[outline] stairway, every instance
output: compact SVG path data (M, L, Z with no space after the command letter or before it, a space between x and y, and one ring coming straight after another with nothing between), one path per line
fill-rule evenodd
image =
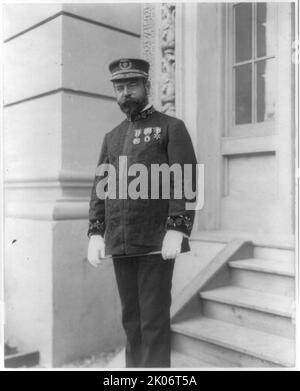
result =
M274 260L274 250L271 257L263 259L257 257L258 252L254 253L254 258L229 261L227 265L228 283L222 286L205 287L199 292L198 297L197 307L188 318L183 317L172 323L172 346L173 352L190 357L191 361L195 367L293 367L295 363L295 329L293 320L294 312L294 304L295 274L293 264L290 258ZM178 366L184 367L184 360L177 360Z

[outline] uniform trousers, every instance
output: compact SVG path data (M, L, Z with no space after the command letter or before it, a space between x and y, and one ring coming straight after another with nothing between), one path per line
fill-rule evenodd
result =
M122 323L127 338L125 351L126 367L170 367L170 317L171 295L172 279L175 260L164 260L159 254L136 257L120 258L114 257L113 261L117 284L121 303L122 313Z

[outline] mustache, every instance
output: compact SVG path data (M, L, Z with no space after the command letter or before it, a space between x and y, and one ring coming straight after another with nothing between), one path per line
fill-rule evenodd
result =
M134 104L139 104L140 102L138 100L130 98L126 98L128 99L125 99L119 102L119 104L121 107L125 107L130 106Z

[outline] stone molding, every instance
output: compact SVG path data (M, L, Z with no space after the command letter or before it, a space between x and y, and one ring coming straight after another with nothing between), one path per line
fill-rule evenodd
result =
M94 173L80 172L73 170L61 170L60 173L42 177L38 175L14 177L7 177L4 184L6 195L5 215L9 218L28 219L33 220L50 221L82 219L88 219L89 194L93 183ZM24 193L28 191L35 192L31 194L44 194L45 200L37 199L29 200L27 195L24 200L10 200L10 192L19 191Z
M38 187L42 186L49 187L54 187L58 186L65 187L72 187L76 186L83 187L89 187L92 185L94 177L94 172L91 173L87 172L81 172L73 170L61 170L60 173L51 175L44 176L34 175L31 176L27 175L16 177L17 176L6 177L4 182L5 188L24 187Z
M35 201L31 202L27 201L22 201L6 202L6 218L13 218L46 221L51 221L51 222L63 220L84 220L88 221L88 216L89 204L88 200L84 201L80 200L67 201L63 200L56 200L51 202L43 201Z

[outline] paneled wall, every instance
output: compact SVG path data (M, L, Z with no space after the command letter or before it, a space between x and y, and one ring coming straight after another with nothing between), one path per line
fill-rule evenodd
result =
M88 241L86 236L88 204L90 189L101 144L104 134L122 120L122 114L117 106L109 80L108 65L114 59L124 56L140 56L140 4L95 4L6 4L4 12L5 57L4 78L5 177L6 185L5 199L6 215L5 232L6 252L5 265L6 339L22 350L38 349L41 354L41 363L46 366L59 365L74 359L114 348L123 342L123 334L120 323L120 308L111 263L107 262L97 269L93 269L85 260Z

